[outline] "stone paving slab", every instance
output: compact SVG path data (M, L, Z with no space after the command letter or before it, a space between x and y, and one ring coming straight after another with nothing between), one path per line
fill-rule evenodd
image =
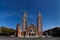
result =
M0 40L60 40L60 38L55 38L57 37L52 38L54 37L48 38L11 38L7 37L5 38L0 38Z

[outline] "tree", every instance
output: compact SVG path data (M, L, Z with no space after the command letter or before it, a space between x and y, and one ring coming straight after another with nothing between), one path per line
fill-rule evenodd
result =
M2 26L0 29L1 29L1 32L2 36L9 36L14 35L16 31L13 29L12 29L5 27Z

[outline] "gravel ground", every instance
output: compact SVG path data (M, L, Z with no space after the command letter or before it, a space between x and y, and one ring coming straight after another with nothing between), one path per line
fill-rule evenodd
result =
M0 38L0 40L60 40L60 38L53 37L51 38L13 38L5 37L7 38L3 37L5 38Z

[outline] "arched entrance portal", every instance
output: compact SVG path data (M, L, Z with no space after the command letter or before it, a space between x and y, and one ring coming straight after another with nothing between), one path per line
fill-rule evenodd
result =
M36 33L35 32L31 32L30 31L29 36L36 36Z

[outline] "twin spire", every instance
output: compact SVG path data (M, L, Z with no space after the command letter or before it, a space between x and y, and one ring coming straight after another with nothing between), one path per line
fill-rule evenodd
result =
M23 17L27 17L26 12L26 11L25 9Z
M41 12L39 10L38 14L38 18L41 17ZM26 11L25 9L23 17L27 17L26 12Z
M38 14L38 18L41 18L41 12L39 10Z

